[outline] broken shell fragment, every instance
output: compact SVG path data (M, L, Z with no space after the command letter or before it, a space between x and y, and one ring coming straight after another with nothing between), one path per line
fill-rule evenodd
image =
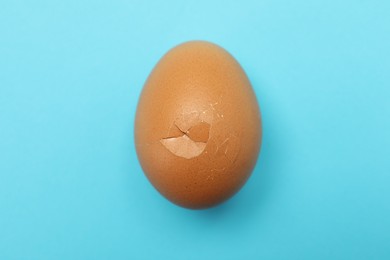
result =
M236 60L222 48L212 43L201 41L192 41L177 46L162 57L149 76L142 91L138 104L135 122L135 141L137 154L145 175L160 193L175 204L185 207L195 209L211 207L225 201L233 195L243 186L253 170L260 150L262 130L259 107L251 85L245 73Z

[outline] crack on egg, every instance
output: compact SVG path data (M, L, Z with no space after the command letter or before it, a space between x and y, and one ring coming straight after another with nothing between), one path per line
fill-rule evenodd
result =
M206 146L210 139L210 134L213 123L217 123L224 120L224 116L218 107L221 105L223 95L221 94L216 102L207 104L209 105L203 110L187 110L186 112L182 111L174 120L171 125L166 136L160 140L160 143L173 154L186 159L190 159L198 156L203 153L206 148ZM228 149L227 145L228 137L220 146L225 145L223 152L224 156L227 157Z
M203 120L199 121L199 114L195 114L198 116L195 118L193 117L193 113L189 114L182 114L182 117L175 120L171 126L167 137L161 139L160 142L164 147L177 156L182 157L186 159L190 159L198 156L205 150L208 140L209 140L210 124L204 121Z

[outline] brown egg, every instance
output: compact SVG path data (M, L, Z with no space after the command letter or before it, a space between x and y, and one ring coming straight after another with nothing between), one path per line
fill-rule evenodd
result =
M144 86L138 104L135 122L135 141L137 154L142 167L148 179L161 194L174 203L183 207L196 209L211 207L228 199L244 185L254 168L260 148L262 131L259 107L251 85L245 73L237 61L224 49L214 44L203 41L191 41L175 47L162 57L149 76Z

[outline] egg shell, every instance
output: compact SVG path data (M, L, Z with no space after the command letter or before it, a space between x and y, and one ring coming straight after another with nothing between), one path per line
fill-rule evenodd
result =
M226 200L236 193L246 182L256 164L261 144L262 129L259 107L254 93L248 78L239 64L227 51L213 43L202 41L192 41L176 46L163 56L152 71L143 88L137 108L134 133L137 154L143 170L148 179L161 194L174 203L183 207L195 209L212 207Z

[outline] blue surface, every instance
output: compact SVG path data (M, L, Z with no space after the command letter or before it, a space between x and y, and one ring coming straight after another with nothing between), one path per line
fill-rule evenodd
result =
M0 259L319 259L390 259L390 2L385 0L297 1L278 0L225 2L193 1L163 1L156 3L141 1L22 1L0 0ZM222 206L204 211L190 211L172 205L155 191L144 176L136 157L133 139L133 123L137 100L146 77L160 57L174 45L190 39L204 39L220 44L239 60L252 82L262 109L264 136L261 156L251 179L238 195Z

